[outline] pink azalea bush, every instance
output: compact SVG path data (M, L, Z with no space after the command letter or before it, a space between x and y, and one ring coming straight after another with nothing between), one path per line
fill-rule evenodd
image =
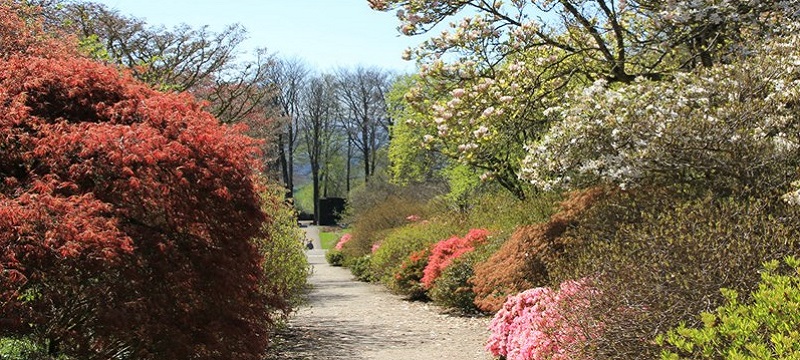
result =
M489 234L488 230L482 229L472 229L462 238L455 236L437 243L432 250L426 266L423 273L424 275L421 281L425 289L430 289L433 285L434 281L439 277L444 269L451 264L454 260L467 253L473 251L475 246L486 241Z
M335 246L335 249L341 251L344 245L351 240L352 237L351 234L347 233L348 234L344 234L339 240Z
M495 356L501 356L508 360L566 360L586 358L583 352L590 340L599 337L602 330L602 323L591 319L589 312L591 301L600 294L586 278L578 281L566 281L560 284L560 289L556 290L546 287L534 288L508 298L503 307L495 316L489 327L492 333L485 348Z

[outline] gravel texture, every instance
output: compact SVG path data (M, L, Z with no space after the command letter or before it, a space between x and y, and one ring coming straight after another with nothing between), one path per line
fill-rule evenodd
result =
M326 263L323 250L319 250L318 231L314 226L305 227L308 237L315 241L315 249L307 252L313 271L310 282L313 287L308 296L308 303L299 309L290 321L288 327L275 335L270 359L306 360L345 359L410 360L441 359L466 360L473 359L492 359L483 347L488 335L487 327L490 319L486 317L462 317L445 314L442 309L426 303L410 302L391 294L382 286L355 281L347 269L332 267Z

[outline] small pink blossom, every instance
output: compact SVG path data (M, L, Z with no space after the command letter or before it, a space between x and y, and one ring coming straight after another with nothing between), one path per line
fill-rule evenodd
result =
M461 88L453 89L451 93L453 97L458 98L462 97L465 93L465 90Z
M406 220L410 222L416 222L421 220L421 217L417 215L410 215L406 217Z
M487 135L489 131L488 127L481 125L478 129L473 132L473 135L477 138L481 138Z
M352 239L352 235L348 233L349 234L344 234L339 240L335 246L335 249L338 250L342 250L343 246Z

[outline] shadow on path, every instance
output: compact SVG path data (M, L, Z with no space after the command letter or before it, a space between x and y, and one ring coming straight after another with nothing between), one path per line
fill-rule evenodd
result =
M271 340L271 354L266 360L325 360L352 359L375 360L481 360L490 359L483 348L487 335L488 318L462 318L442 314L439 308L426 304L405 301L389 293L382 286L355 281L347 269L330 266L326 263L323 250L316 248L306 253L314 272L309 280L312 290L307 296L307 304L301 306L285 328L274 334ZM304 228L309 239L318 242L318 228L311 226Z

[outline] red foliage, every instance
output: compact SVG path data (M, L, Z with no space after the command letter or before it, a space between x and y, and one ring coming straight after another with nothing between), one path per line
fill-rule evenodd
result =
M561 203L561 211L553 215L549 222L519 227L502 247L484 262L475 266L474 275L470 280L473 285L476 306L484 312L496 312L501 309L507 297L535 287L546 286L549 281L548 266L560 259L565 246L576 239L570 239L563 236L569 227L577 225L577 217L600 198L607 194L602 189L596 188L570 194L569 198Z
M268 297L259 290L262 274L259 254L250 239L262 235L261 224L267 218L261 209L254 169L258 167L256 142L241 134L241 129L220 126L192 97L154 92L121 70L76 57L40 57L35 50L0 57L0 335L31 335L57 343L64 354L80 358L111 358L117 351L132 359L260 359L267 346ZM5 2L0 7L2 32L14 21ZM2 44L15 43L3 32Z
M441 275L442 271L456 259L466 253L473 251L475 246L486 241L489 231L482 229L471 229L465 237L461 238L455 236L439 242L434 246L424 271L424 275L421 281L423 285L426 289L430 289L433 285L436 279Z
M49 57L58 57L67 54L77 54L76 39L68 34L45 32L43 23L36 13L40 10L35 6L20 4L26 2L15 0L0 0L0 58L19 54Z

